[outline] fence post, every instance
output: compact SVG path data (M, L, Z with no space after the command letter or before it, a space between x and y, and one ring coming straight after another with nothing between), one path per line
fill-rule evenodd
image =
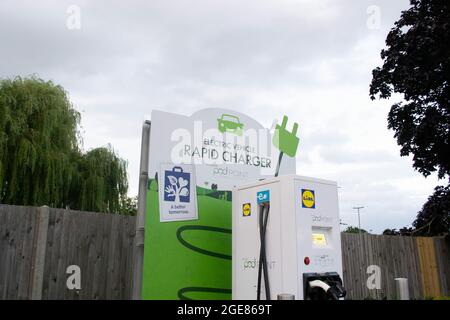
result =
M409 293L408 278L395 278L396 283L397 295L399 300L410 300Z
M49 222L49 207L44 206L39 208L38 209L38 215L35 234L34 238L33 249L33 254L31 262L31 274L30 295L29 295L32 300L41 300L42 296L43 278L44 272L46 251L47 239L48 226Z

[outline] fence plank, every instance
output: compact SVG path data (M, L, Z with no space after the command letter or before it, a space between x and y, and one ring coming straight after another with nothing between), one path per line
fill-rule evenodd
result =
M31 259L33 255L33 241L36 222L36 208L30 207L8 206L0 205L0 299L26 299L29 297L30 279Z
M421 272L423 287L423 293L424 297L437 297L441 295L440 288L438 271L435 252L434 243L432 238L418 237L417 236L416 240L418 244Z
M450 239L448 240L442 237L443 238L434 238L436 256L437 260L439 277L439 281L441 285L441 292L443 296L450 296L450 249L449 251L450 245Z
M47 239L49 218L49 207L42 207L37 210L36 219L36 225L34 234L33 245L33 254L31 260L31 278L30 291L29 295L31 299L38 300L42 300L43 277L44 273L45 261Z

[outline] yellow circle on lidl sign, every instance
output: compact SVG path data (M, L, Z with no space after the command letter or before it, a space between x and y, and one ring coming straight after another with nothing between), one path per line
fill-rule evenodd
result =
M243 204L243 210L242 208L243 214L243 216L250 216L251 214L251 205L250 203L247 203Z
M303 190L302 197L302 202L304 206L305 207L309 208L313 208L315 203L315 197L313 191L309 190Z

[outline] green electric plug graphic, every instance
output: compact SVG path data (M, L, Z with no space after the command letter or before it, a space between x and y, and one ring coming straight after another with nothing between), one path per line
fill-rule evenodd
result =
M280 150L280 153L277 166L275 173L275 177L277 177L279 172L280 167L282 158L284 153L291 157L295 157L298 148L299 142L299 138L296 136L298 128L298 123L294 123L292 132L290 132L286 129L288 118L287 116L284 116L281 126L276 124L276 126L272 142L274 146Z

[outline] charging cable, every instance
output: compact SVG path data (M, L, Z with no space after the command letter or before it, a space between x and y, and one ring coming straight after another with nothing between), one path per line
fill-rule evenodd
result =
M260 210L259 219L260 241L260 252L258 268L258 273L257 296L257 300L261 300L261 296L262 274L264 274L264 278L265 292L266 300L270 300L270 286L269 282L267 262L266 241L266 236L267 224L270 208L270 204L263 203L265 204L261 204L263 210Z

